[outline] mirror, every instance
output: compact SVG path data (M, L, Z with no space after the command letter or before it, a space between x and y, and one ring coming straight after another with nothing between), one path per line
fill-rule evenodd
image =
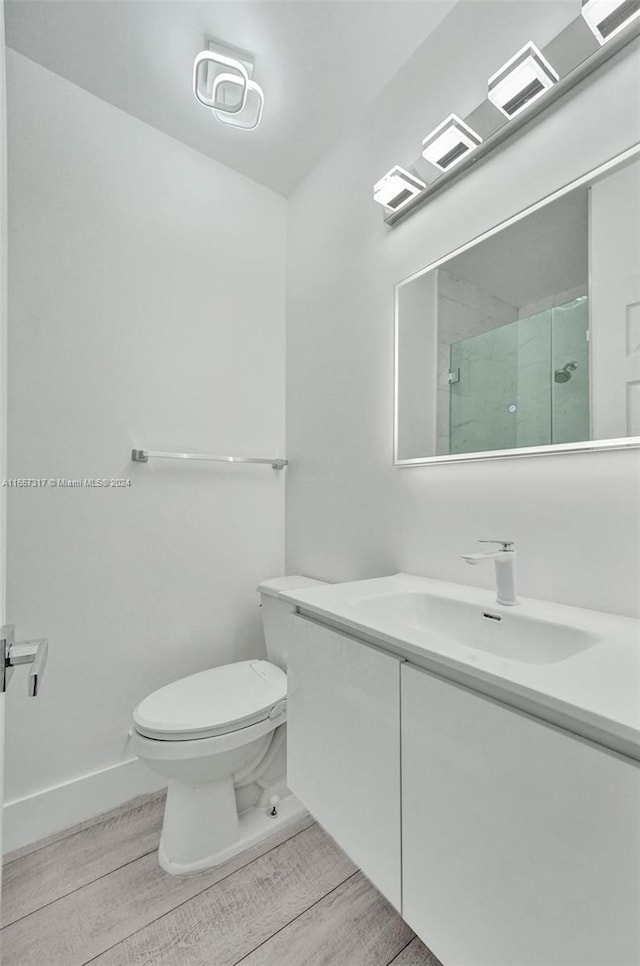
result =
M640 148L635 148L396 286L395 431L395 461L398 465L640 445Z

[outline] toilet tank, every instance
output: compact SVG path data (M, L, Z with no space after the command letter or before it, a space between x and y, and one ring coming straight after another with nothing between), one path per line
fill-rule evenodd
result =
M260 583L257 589L261 596L262 620L268 660L285 671L287 664L286 656L292 604L280 598L282 591L306 589L322 585L326 582L302 576L287 576L276 578L268 579Z

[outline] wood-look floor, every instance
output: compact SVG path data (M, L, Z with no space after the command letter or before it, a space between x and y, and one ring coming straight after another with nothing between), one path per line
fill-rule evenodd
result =
M170 877L158 867L156 856L164 803L162 794L134 801L95 820L16 852L5 860L2 899L2 966L179 966L350 966L440 966L437 960L338 847L310 817L279 829L267 840L209 872L186 878Z

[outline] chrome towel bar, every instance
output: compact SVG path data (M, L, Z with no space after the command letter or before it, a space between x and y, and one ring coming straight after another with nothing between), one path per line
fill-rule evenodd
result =
M273 458L259 458L224 456L225 457L202 454L197 454L170 452L153 451L141 449L133 449L131 452L131 461L147 463L150 458L192 460L215 461L245 463L255 463L270 464L273 469L282 470L288 463L287 459Z

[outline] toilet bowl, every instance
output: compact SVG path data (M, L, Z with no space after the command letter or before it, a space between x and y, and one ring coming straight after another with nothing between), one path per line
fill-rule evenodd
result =
M286 652L291 606L278 597L283 590L321 585L320 581L302 577L286 577L264 581L259 587L268 660L249 660L212 668L175 681L144 698L133 713L132 751L154 771L167 779L168 789L158 859L163 870L176 875L192 874L214 866L275 831L276 825L304 814L305 810L286 787Z

